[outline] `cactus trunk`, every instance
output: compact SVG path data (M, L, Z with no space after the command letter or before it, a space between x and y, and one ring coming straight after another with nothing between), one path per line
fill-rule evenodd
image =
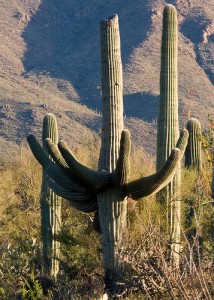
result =
M102 94L102 140L100 156L99 167L102 170L108 170L110 173L115 171L116 165L119 155L121 134L123 129L123 93L122 70L118 17L116 15L106 20L102 21L100 25L101 45L101 72ZM127 201L124 195L122 185L120 186L110 186L108 187L97 195L99 210L99 214L103 243L103 252L106 271L106 281L111 281L111 277L115 276L120 267L120 264L116 257L123 245L126 225L126 217Z
M49 178L45 169L43 168L42 180L41 197L41 228L43 247L44 269L47 274L51 276L56 277L59 271L59 260L58 260L60 253L60 243L55 240L55 236L60 229L61 221L61 198L57 195L50 189L48 184ZM51 138L56 145L58 142L58 135L57 122L55 118L52 114L48 114L44 117L43 124L43 130L42 135L43 147L47 152L45 141L46 138Z
M197 171L198 175L198 180L201 180L200 175L202 171L202 155L201 124L196 118L192 118L188 120L186 127L189 133L189 137L185 153L185 167ZM196 225L192 226L187 236L189 242L193 249L194 254L193 258L195 263L198 264L200 258L199 255L202 256L203 252L203 240L202 227L200 223L200 217ZM187 215L186 222L188 224L194 224L197 217L194 209L196 198L187 202L189 214ZM195 191L196 189L196 194L199 192L196 184ZM198 242L198 246L195 242L197 238ZM201 211L203 208L201 205Z
M178 38L177 27L177 16L176 9L171 5L167 5L164 10L163 15L163 28L162 35L161 58L160 87L160 103L158 123L157 142L157 170L159 170L168 158L172 150L175 146L179 135L178 112L178 89L177 66L177 42ZM180 209L179 192L180 180L180 166L179 164L177 172L174 178L158 195L161 203L167 207L168 225L168 232L170 236L171 250L171 256L176 266L179 266L180 230L180 220L181 216Z

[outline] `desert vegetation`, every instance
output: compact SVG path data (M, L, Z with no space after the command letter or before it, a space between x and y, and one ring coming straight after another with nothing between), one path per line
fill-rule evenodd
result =
M61 230L56 238L61 244L60 270L55 280L44 273L44 264L42 256L40 193L42 169L33 157L28 148L22 148L22 157L18 156L14 162L10 164L1 161L0 179L1 193L1 203L0 210L1 214L0 235L1 244L0 261L0 299L101 299L104 289L103 279L104 273L102 259L102 249L100 235L93 230L93 213L89 214L82 213L71 207L66 201L62 201L62 221ZM180 273L176 277L170 263L166 258L168 238L163 232L166 225L166 212L157 202L154 196L150 196L139 203L128 199L128 212L126 236L127 246L121 254L125 263L123 277L116 293L125 299L213 299L213 245L212 234L213 208L210 185L211 181L211 168L205 159L203 160L204 168L199 178L196 171L182 167L182 179L183 183L181 191L182 221L180 264ZM131 160L133 179L153 173L155 168L154 163L143 154L142 150L132 152ZM97 150L93 148L74 151L79 159L92 151L98 155ZM95 161L84 161L89 166L94 166ZM52 286L47 290L45 286ZM139 164L145 167L139 168ZM201 237L204 237L201 245Z

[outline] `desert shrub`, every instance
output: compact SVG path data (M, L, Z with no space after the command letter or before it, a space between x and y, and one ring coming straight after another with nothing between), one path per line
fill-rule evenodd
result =
M23 148L21 158L19 157L11 163L6 165L2 164L0 180L0 184L2 191L0 205L1 209L0 236L1 241L0 256L0 294L2 298L6 294L9 299L15 299L15 295L17 294L24 299L43 299L44 295L41 294L40 283L38 279L43 272L42 251L42 247L40 235L40 199L41 177L41 168L27 149ZM61 270L59 276L57 284L57 288L59 292L69 297L75 293L81 293L85 290L86 294L94 289L100 284L102 276L100 237L94 232L92 223L93 215L87 215L76 211L64 200L62 212L62 230L57 238L62 242ZM92 165L93 161L87 160L87 165ZM76 150L78 158L81 156L81 152ZM29 286L29 282L33 282L33 286ZM97 154L93 151L93 157ZM70 282L73 281L72 288Z
M155 210L148 215L147 209L143 208L143 210L135 210L136 217L134 223L129 223L127 248L122 251L121 255L125 263L124 276L117 288L116 293L126 299L212 299L214 295L213 281L214 277L213 270L213 251L203 243L204 250L201 254L199 235L194 236L194 247L187 237L186 230L182 230L182 238L181 265L179 273L167 258L167 252L168 242L161 225L159 222L161 216L156 214ZM206 243L210 242L210 237L204 226L203 233L208 236L203 238ZM150 202L150 208L153 200L148 198L147 201ZM204 215L202 216L207 218L211 216ZM197 260L194 258L197 251Z

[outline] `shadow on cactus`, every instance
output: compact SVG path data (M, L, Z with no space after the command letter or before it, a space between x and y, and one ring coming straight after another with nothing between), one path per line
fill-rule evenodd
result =
M187 142L188 134L186 130L182 131L176 148L173 149L167 161L163 166L156 174L133 181L129 182L129 160L131 144L129 130L124 130L123 123L123 91L119 28L117 14L108 19L101 22L100 30L101 36L101 71L102 93L102 127L101 146L98 171L93 170L80 163L75 157L64 141L60 141L56 146L50 139L46 139L46 146L53 160L51 160L40 144L36 139L34 135L29 135L27 139L34 155L50 177L49 185L56 194L68 200L72 206L81 211L86 213L93 212L95 213L94 221L96 229L102 233L103 252L105 271L105 283L107 289L113 288L120 277L122 264L119 258L125 242L126 219L127 209L127 196L137 201L141 198L155 193L161 189L172 180L183 154Z

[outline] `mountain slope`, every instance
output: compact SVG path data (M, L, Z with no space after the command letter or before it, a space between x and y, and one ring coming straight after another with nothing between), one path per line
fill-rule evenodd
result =
M158 109L159 89L160 49L162 12L165 2L161 0L153 1L134 1L105 0L101 2L94 0L89 1L49 0L7 0L0 4L2 13L0 24L1 43L0 48L0 147L2 156L18 151L18 145L24 143L26 135L32 131L40 135L42 118L46 112L52 112L58 117L60 134L74 148L78 145L90 143L97 143L101 125L100 56L99 43L99 21L115 13L119 15L120 23L124 79L125 125L131 130L133 142L137 145L143 146L148 153L155 154L156 121ZM206 126L207 115L214 112L213 91L214 76L213 65L214 57L214 4L207 0L167 1L177 7L179 20L179 92L181 124L186 120L185 114L189 108L192 116L199 118L204 126Z

